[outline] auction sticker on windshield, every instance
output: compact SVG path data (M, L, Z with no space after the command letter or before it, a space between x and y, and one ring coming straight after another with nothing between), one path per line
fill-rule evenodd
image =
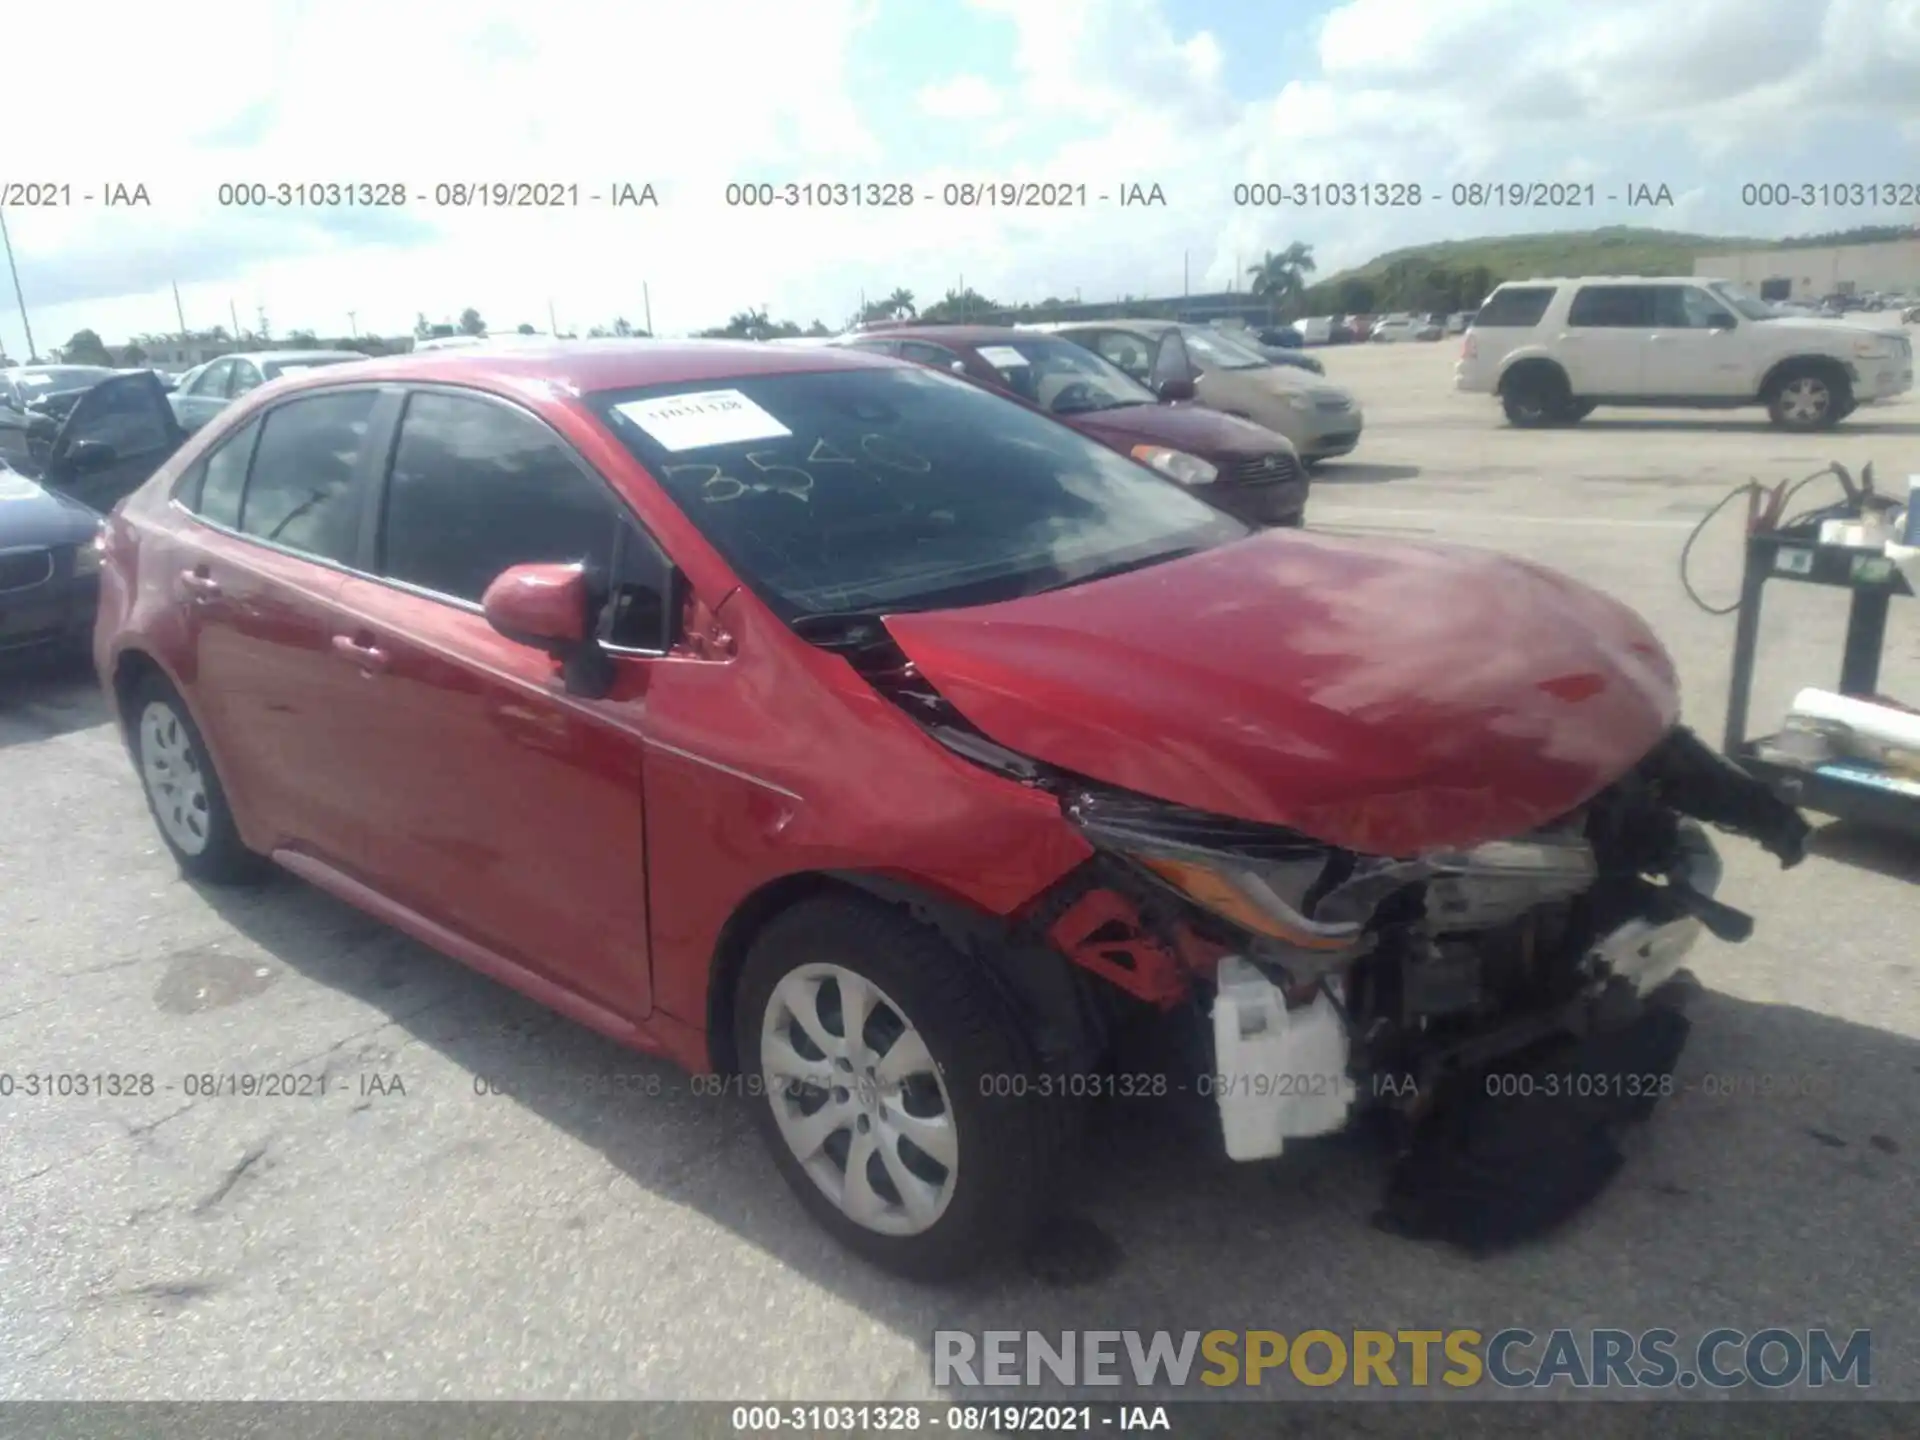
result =
M981 346L977 353L990 364L997 368L1025 366L1030 364L1028 358L1011 346Z
M618 413L640 427L662 447L675 452L729 444L790 437L792 432L740 391L725 389L628 402L613 407Z

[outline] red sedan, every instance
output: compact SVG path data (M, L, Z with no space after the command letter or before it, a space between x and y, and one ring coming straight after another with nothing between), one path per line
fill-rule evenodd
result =
M207 424L113 513L106 536L95 658L164 840L190 878L242 883L277 865L606 1034L694 1069L736 1073L793 1188L826 1226L867 1257L915 1275L951 1274L1028 1235L1053 1202L1085 1095L1204 1095L1236 1158L1267 1157L1376 1103L1417 1127L1460 1076L1557 1040L1588 1046L1649 1021L1700 924L1735 933L1700 817L1753 832L1792 860L1801 820L1681 729L1668 656L1626 607L1542 569L1477 551L1250 529L1148 468L1025 406L925 367L845 350L651 342L415 356L338 368L261 388ZM1121 1069L1127 1034L1185 1038L1189 1069ZM165 397L130 377L114 408Z

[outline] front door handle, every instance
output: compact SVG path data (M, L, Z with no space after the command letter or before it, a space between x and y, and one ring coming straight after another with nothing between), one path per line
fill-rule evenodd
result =
M198 601L205 601L217 598L221 595L221 586L208 572L205 567L197 567L181 572L180 583L191 599Z
M334 652L348 659L369 673L375 673L386 669L390 661L389 653L377 645L370 636L338 634L332 637L331 645Z

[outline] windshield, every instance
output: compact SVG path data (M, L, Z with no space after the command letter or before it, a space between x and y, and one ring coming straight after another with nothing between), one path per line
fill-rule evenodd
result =
M115 371L105 367L89 367L83 366L36 369L22 369L12 372L11 377L25 399L30 400L59 391L89 387L100 380L115 375Z
M1707 287L1746 320L1758 320L1775 318L1788 313L1761 299L1752 292L1737 284L1730 282L1716 282Z
M1056 339L1023 337L1009 342L976 345L973 352L994 369L1004 385L1025 400L1055 415L1074 415L1157 402L1157 396L1106 360L1075 343Z
M745 376L729 382L663 386L591 395L588 403L737 572L782 618L992 603L1241 539L1250 530L1144 466L979 386L920 366Z
M1257 352L1211 328L1196 326L1180 326L1180 330L1189 352L1197 357L1204 368L1222 370L1239 370L1270 367L1272 362Z

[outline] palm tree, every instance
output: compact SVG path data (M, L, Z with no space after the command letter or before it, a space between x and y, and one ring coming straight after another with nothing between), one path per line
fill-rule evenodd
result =
M1298 300L1305 290L1305 276L1312 274L1316 268L1311 246L1295 241L1280 252L1268 251L1259 263L1249 269L1252 293L1268 300L1271 321L1278 323L1280 309Z
M897 288L884 302L893 319L913 319L917 314L913 291L903 288Z

